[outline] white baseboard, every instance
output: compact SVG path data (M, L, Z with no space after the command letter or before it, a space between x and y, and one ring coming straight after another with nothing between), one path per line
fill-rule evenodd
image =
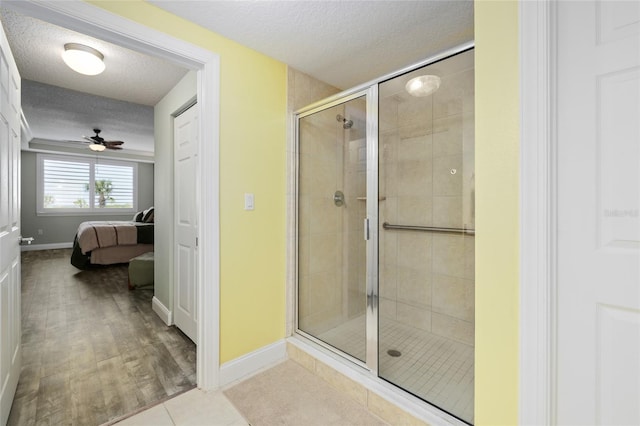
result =
M40 244L24 245L20 246L21 251L36 251L43 250L60 249L73 248L73 242L66 242L64 243L58 243Z
M250 376L262 370L285 360L286 358L286 341L283 339L228 362L221 365L219 379L220 386L224 386L243 378Z
M169 326L173 324L172 319L172 314L170 310L162 304L162 302L154 296L152 300L152 310Z

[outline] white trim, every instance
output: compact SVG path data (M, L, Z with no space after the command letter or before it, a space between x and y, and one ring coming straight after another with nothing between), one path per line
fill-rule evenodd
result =
M350 362L343 357L322 348L299 335L295 335L286 339L287 342L355 382L361 385L406 412L430 425L437 426L448 426L453 425L468 426L466 423L433 406L396 386L371 375L369 370L362 368L354 368L354 364Z
M189 68L198 70L198 83L197 96L200 106L200 116L208 118L200 120L200 149L201 173L200 204L198 213L199 233L199 261L198 286L200 319L198 334L200 343L197 347L197 386L204 389L213 389L218 386L219 364L219 290L220 286L219 265L219 174L220 58L217 54L132 21L80 0L58 2L31 0L27 1L3 1L4 5L31 16L138 51L171 60Z
M54 243L40 244L24 245L20 246L22 252L29 251L51 250L54 249L66 249L74 247L72 242L64 242L62 243Z
M152 309L161 319L167 326L171 326L173 323L172 313L159 299L154 296L152 299Z
M222 364L220 371L220 386L224 386L248 377L279 363L287 359L286 348L286 341L283 339L244 355L231 361Z
M520 217L520 338L519 423L525 425L553 424L553 333L554 317L553 302L555 251L555 225L554 202L555 198L553 118L554 108L553 93L554 41L554 7L552 2L546 1L525 2L520 2L520 58L521 108L520 157L520 192L521 196Z
M219 386L220 308L220 237L219 180L219 148L220 110L219 105L220 83L220 58L216 55L211 58L200 71L197 78L200 134L199 140L200 178L200 194L198 239L199 243L198 252L199 281L198 290L198 333L197 360L198 386L203 389L214 389Z

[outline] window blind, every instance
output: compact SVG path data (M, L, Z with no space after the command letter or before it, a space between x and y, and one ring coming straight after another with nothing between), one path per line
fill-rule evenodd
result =
M39 212L55 214L76 211L96 212L110 210L134 211L137 207L136 198L137 190L136 163L121 162L110 160L104 162L89 158L66 158L50 155L40 155L39 160Z

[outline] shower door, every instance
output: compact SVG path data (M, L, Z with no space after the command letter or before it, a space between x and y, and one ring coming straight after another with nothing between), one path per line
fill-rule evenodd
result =
M475 231L474 221L474 51L467 51L385 81L379 84L379 137L380 141L379 176L381 197L379 215L379 360L378 373L380 377L394 384L469 423L473 423L474 349L474 274ZM410 90L414 81L436 81L428 90L415 93Z
M367 116L366 93L358 93L337 103L300 115L298 124L298 330L332 348L336 348L363 364L367 363L367 246L363 234L367 209Z

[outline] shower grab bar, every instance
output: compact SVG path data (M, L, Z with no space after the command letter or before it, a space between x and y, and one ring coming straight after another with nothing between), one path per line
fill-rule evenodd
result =
M423 226L405 225L401 225L391 224L384 222L381 226L386 230L406 230L417 231L430 232L449 233L464 234L471 235L475 235L475 229L457 228L431 227Z

